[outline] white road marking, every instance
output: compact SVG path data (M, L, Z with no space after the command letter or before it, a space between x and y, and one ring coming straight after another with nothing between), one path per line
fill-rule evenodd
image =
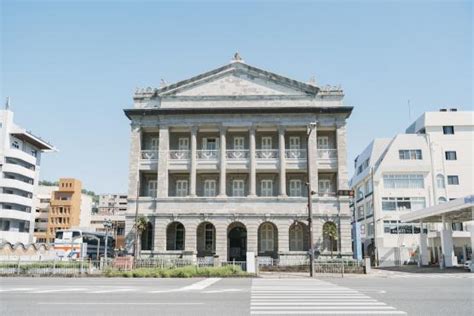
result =
M180 288L176 289L164 290L153 291L149 291L149 293L161 293L176 292L187 291L202 290L217 282L221 280L221 278L210 278L203 280L187 286Z
M110 289L106 290L92 291L88 293L96 294L107 293L124 292L130 292L137 291L137 289L126 288L124 289Z
M39 302L36 304L41 305L181 305L202 305L205 304L200 302L192 303L188 303L184 302L176 303L168 302L170 303L162 302Z
M210 294L213 293L231 292L241 292L246 290L240 289L219 289L221 290L217 290L203 291L202 293Z
M6 292L23 291L28 291L36 289L34 288L14 288L10 289L0 289L0 292Z
M344 314L348 315L352 314L365 315L369 314L376 315L406 315L406 313L366 295L355 289L339 286L325 281L310 279L255 279L252 281L250 310L252 315L279 314L310 314L315 315L328 314L333 315Z
M63 288L61 289L56 289L44 290L40 290L32 292L29 293L31 294L35 294L50 293L60 292L58 293L66 292L81 291L85 291L88 289L82 288Z

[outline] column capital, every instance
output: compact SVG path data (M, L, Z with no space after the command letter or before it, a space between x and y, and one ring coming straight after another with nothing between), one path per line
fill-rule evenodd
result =
M199 127L197 126L192 126L191 129L191 133L193 134L197 134L197 133L199 129Z
M219 128L220 133L225 133L227 131L228 127L223 125L220 125Z
M255 125L251 125L249 128L249 132L254 133L256 132L257 126Z
M279 134L285 133L286 129L288 128L286 127L288 126L280 125L279 124L278 129Z

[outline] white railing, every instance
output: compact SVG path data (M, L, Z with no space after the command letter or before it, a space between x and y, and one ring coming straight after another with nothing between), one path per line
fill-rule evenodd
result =
M197 150L196 154L196 158L200 160L217 160L219 156L219 151L217 150Z
M319 160L320 159L336 159L337 157L337 149L318 149L317 151Z
M285 151L286 158L291 159L305 159L307 158L307 154L305 149L291 149Z
M169 153L169 158L172 160L188 160L190 157L190 151L188 150L170 150Z
M232 160L237 160L248 159L249 157L249 150L239 150L229 149L231 150L227 150L226 155L227 159Z
M144 160L157 160L158 158L158 151L156 150L142 150L141 153L141 159Z
M259 149L257 150L256 151L256 159L263 159L261 160L270 159L277 159L278 157L278 150L271 150L263 149Z

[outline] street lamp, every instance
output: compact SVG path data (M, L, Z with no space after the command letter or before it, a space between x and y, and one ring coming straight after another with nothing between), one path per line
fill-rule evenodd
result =
M313 226L312 203L312 195L317 192L312 191L311 184L311 174L310 151L310 138L312 131L316 128L317 124L316 122L311 122L307 127L307 138L306 136L307 148L306 152L307 154L307 182L308 200L307 204L308 210L308 215L309 237L310 247L309 251L310 267L309 265L310 271L310 277L314 277L314 251L313 230Z
M105 234L105 252L104 250L105 265L107 265L107 259L108 241L108 231L111 227L112 229L112 221L109 219L105 219L103 224L105 228L106 233Z

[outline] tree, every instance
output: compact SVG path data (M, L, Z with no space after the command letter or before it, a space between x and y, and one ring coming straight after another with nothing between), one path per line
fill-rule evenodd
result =
M331 258L333 258L334 243L338 240L338 233L337 228L335 223L328 221L330 222L326 222L323 226L323 235L325 239L329 240L329 246L331 254Z
M141 215L137 220L136 225L136 232L138 235L138 236L137 240L141 240L141 237L144 231L146 231L146 230L148 226L148 220L145 216ZM140 254L138 245L136 243L135 248L135 257Z

